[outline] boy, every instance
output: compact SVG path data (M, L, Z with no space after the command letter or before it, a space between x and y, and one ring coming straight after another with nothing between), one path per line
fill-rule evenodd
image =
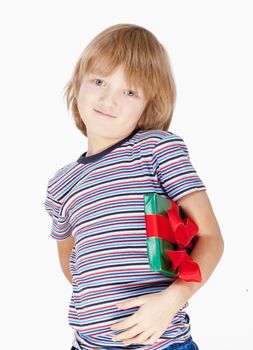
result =
M129 24L118 24L106 29L95 37L80 56L71 79L66 87L67 105L71 107L76 125L88 140L88 149L77 160L60 168L48 182L45 207L53 220L51 235L56 240L62 269L73 287L69 308L69 324L76 331L72 349L177 349L182 350L198 349L190 334L190 319L185 309L188 305L188 299L207 281L221 257L223 252L223 239L203 182L198 175L190 160L188 149L182 137L167 130L171 121L176 95L175 85L166 51L152 33L140 26ZM198 240L191 254L192 258L199 264L203 279L201 283L185 282L150 270L147 256L143 194L153 192L169 197L181 205L186 214L194 220L199 227Z

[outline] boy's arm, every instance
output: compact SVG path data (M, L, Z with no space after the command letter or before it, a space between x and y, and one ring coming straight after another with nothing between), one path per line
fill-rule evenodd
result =
M173 298L180 309L192 295L203 286L212 274L223 254L224 248L224 243L219 226L214 213L208 196L206 191L195 191L177 200L177 204L180 204L185 213L198 225L199 231L197 234L198 239L190 255L191 255L192 259L198 263L202 274L202 282L185 282L179 279L177 279L167 288L162 292L168 295L168 299Z
M72 235L66 239L62 240L57 240L57 246L59 259L61 267L62 270L65 276L72 285L72 275L70 270L69 261L73 246L74 246L74 239Z

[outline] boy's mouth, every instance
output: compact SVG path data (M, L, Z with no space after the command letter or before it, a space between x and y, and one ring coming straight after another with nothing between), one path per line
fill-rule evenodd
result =
M94 111L100 114L101 115L103 115L109 117L116 118L116 117L107 113L103 112L99 110L94 109Z

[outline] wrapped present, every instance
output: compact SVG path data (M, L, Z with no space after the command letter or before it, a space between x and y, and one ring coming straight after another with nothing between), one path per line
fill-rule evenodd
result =
M190 254L197 240L198 227L194 221L185 214L181 206L168 197L164 197L156 193L144 194L144 206L146 230L148 259L150 267L152 271L158 271L168 276L174 276L188 282L202 282L201 274L199 266L191 257Z

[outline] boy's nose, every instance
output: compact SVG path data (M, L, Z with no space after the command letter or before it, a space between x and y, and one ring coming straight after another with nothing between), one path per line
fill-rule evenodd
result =
M107 105L109 109L111 105L113 107L115 104L116 106L116 92L115 92L111 90L108 90L104 92L101 97L101 101L106 108Z

